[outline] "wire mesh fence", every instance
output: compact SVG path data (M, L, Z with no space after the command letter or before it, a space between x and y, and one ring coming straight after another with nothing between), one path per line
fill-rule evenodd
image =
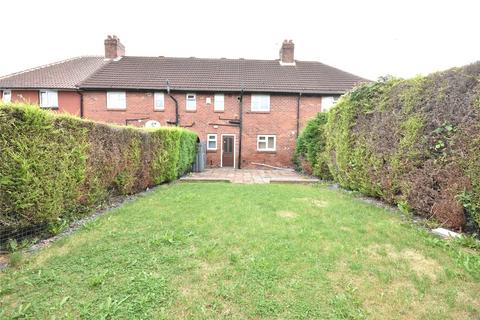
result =
M51 235L48 224L41 224L39 225L29 226L18 228L0 226L0 253L15 251L19 249L25 248L30 246L39 240L47 237Z

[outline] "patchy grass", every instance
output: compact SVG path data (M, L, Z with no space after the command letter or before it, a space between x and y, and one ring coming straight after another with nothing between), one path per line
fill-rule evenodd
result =
M477 251L466 251L454 243L445 243L404 221L396 214L363 202L350 195L319 186L202 184L178 184L162 187L96 220L71 236L61 240L32 257L24 257L15 268L11 268L0 274L0 318L76 318L99 319L109 318L206 319L225 318L231 319L260 318L283 319L446 319L476 319L480 317L480 260Z

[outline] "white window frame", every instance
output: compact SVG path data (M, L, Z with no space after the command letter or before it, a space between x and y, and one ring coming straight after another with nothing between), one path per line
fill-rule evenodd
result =
M186 110L189 111L196 111L196 94L194 93L187 93L186 96ZM189 96L193 96L193 98L189 98Z
M165 109L165 96L163 92L154 92L154 110L157 111L164 111ZM158 102L162 102L160 106Z
M270 112L270 95L266 94L252 94L251 97L251 112ZM266 105L263 105L263 102L267 102Z
M127 106L127 101L126 92L124 91L107 91L107 109L112 110L125 110ZM119 103L113 100L113 95L121 95L119 94L123 95L123 99L124 100ZM119 104L120 105L115 105L115 104Z
M9 89L5 89L4 91L3 89L2 96L2 101L6 103L12 102L11 101L12 95L12 91ZM8 93L8 101L6 98L6 93Z
M224 111L225 105L225 98L224 94L215 94L214 99L214 111Z
M339 98L338 96L322 96L321 105L321 111L324 112L328 112L335 104Z
M43 90L39 90L39 104L41 108L57 108L59 107L58 98L58 91L54 90L49 90L45 89ZM42 94L43 92L46 96L46 100L42 99Z
M276 135L257 135L257 151L276 151ZM268 145L268 139L272 137L273 139L273 148L269 148ZM265 149L261 149L259 146L260 142L265 142L266 146L266 148Z
M218 135L216 134L207 134L207 150L218 150ZM215 142L215 147L213 148L210 147L210 142L213 141Z

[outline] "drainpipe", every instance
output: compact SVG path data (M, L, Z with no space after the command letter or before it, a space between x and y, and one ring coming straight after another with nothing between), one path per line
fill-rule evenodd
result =
M174 101L175 105L175 126L179 126L180 119L179 110L178 102L176 98L171 94L170 93L170 87L169 80L167 80L167 93L170 98Z
M241 169L242 153L242 141L243 121L243 93L244 95L243 88L240 93L239 102L239 148L238 167L238 169Z
M299 134L300 120L300 102L302 94L300 91L297 98L297 107L296 124L296 136L298 139Z
M84 99L83 92L79 91L76 92L80 95L80 118L84 118Z

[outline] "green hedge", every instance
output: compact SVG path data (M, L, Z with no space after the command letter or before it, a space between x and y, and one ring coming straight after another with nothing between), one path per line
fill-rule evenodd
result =
M325 128L328 117L328 113L318 113L315 118L309 120L297 139L293 160L297 170L300 170L310 174L312 173L317 176L325 180L329 180L332 179L328 166L327 160L324 152L326 147Z
M37 107L23 104L9 104L0 106L0 233L36 225L56 223L60 220L67 220L81 216L107 199L111 195L136 193L154 185L173 180L177 178L189 169L195 157L197 136L189 131L177 128L164 128L156 130L146 130L127 127L119 127L91 122L68 116L60 116L41 110Z
M480 62L474 64L408 80L391 78L361 85L342 97L329 114L325 128L317 119L308 125L320 129L310 130L308 126L301 137L308 137L309 142L299 141L301 152L310 163L318 164L319 159L326 161L331 175L341 186L383 199L408 211L412 211L429 218L434 218L447 227L476 230L480 224ZM310 154L309 145L318 145L318 141L325 141L327 147L314 147L317 157Z

